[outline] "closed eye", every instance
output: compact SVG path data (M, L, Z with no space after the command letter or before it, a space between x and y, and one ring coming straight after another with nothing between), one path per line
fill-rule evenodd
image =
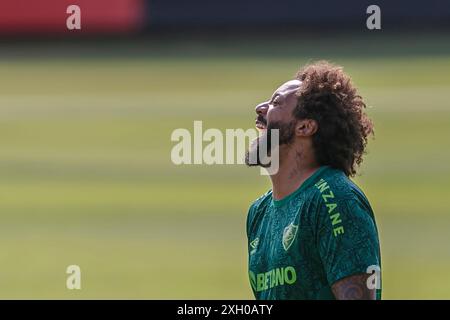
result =
M273 101L272 104L272 105L276 106L280 105L280 101L279 96L276 96Z
M269 102L269 105L276 105L274 104L279 103L278 101L279 93L277 93L273 95Z

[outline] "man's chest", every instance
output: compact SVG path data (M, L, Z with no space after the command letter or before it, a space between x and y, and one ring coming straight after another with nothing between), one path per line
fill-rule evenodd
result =
M249 240L249 253L250 265L259 268L263 268L278 267L293 263L300 258L297 248L302 237L299 233L299 230L304 229L299 212L287 211L281 212L278 210L272 209L264 214L264 216L255 227L250 239Z
M300 205L294 208L270 208L258 222L254 227L249 242L249 274L253 288L256 292L272 289L280 286L293 285L298 285L299 273L303 271L310 258L311 248L306 248L312 244L312 229L305 216L308 212L302 211L303 207Z

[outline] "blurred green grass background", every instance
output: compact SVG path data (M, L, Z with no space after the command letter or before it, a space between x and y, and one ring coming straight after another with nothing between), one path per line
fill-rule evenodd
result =
M400 35L371 42L366 39L299 39L295 41L277 38L242 41L239 47L231 42L163 42L148 44L137 54L113 54L125 50L120 43L77 57L76 43L68 54L35 57L32 49L26 57L0 56L0 298L61 298L230 299L253 298L247 279L245 224L248 205L271 186L268 178L259 175L259 170L233 165L175 166L170 162L171 134L175 128L192 128L194 120L202 120L204 128L253 128L254 106L270 96L277 86L293 76L298 68L308 61L324 58L343 65L353 79L369 106L368 111L375 121L376 137L369 142L368 154L356 180L366 193L376 213L381 238L383 270L383 299L450 298L450 58L447 37L411 36L409 41ZM66 287L66 266L78 264L82 272L82 289L69 291Z

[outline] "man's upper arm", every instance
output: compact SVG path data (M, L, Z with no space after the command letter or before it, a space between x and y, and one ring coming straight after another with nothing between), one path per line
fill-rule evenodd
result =
M330 201L322 205L322 212L320 210L318 235L316 240L319 253L327 280L334 294L337 299L349 299L352 297L362 299L368 299L376 294L375 290L369 290L366 283L369 276L371 275L368 270L374 266L380 267L379 247L378 236L374 222L368 213L354 200L340 199L342 201L336 201L337 206ZM342 227L342 232L338 233L333 232L337 225Z
M332 291L334 295L337 300L376 300L376 289L369 289L367 282L370 274L356 274L344 278L337 281L332 285Z

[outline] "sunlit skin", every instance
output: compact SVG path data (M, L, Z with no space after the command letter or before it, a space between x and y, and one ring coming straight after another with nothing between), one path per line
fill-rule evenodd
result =
M318 129L318 125L316 121L311 119L295 119L293 113L294 109L297 105L297 98L296 93L301 85L300 80L290 80L281 85L273 94L269 101L263 102L257 105L255 109L257 114L256 127L261 130L265 130L270 125L271 121L280 121L287 124L294 120L295 125L294 130L294 138L292 143L281 145L279 151L279 169L277 173L270 176L272 184L272 192L274 200L279 200L287 196L299 188L303 182L315 172L320 166L315 159L312 141L312 138ZM351 276L344 278L332 284L332 291L336 299L345 300L376 300L376 289L369 289L366 283L369 276L368 274L356 274Z
M317 131L317 123L313 120L294 120L293 111L297 104L296 92L301 84L299 80L291 80L281 85L273 94L270 100L257 105L255 109L258 117L262 117L267 125L263 125L257 121L256 128L263 129L269 126L271 121L280 121L284 123L288 123L292 121L296 121L295 128L295 137L291 145L280 145L280 157L279 169L277 173L271 176L273 196L275 200L281 199L298 189L305 180L320 167L315 160L312 145L312 135Z

